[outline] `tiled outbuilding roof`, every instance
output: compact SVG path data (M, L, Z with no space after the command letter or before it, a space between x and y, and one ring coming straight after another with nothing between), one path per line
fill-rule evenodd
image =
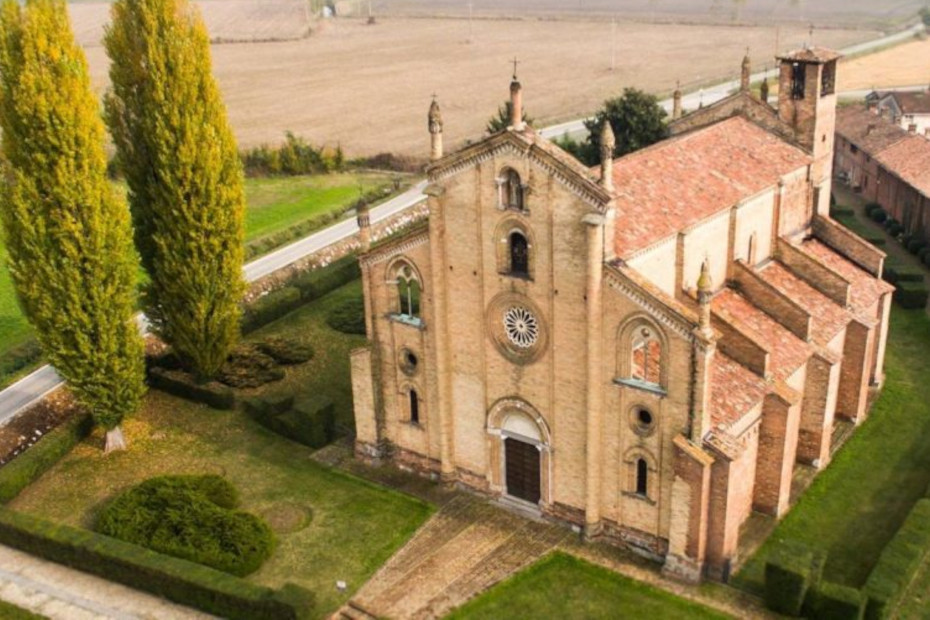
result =
M886 94L896 101L898 107L903 114L930 114L930 90L913 92L891 92Z
M681 231L775 184L784 176L808 164L810 156L742 117L733 117L690 133L675 137L614 161L613 179L616 192L616 209L615 248L618 256L624 258L670 235Z
M836 132L841 136L869 155L875 157L885 149L908 137L908 133L900 127L868 110L863 106L845 106L837 109Z
M908 134L906 138L885 149L875 159L886 169L930 199L930 140L921 136Z

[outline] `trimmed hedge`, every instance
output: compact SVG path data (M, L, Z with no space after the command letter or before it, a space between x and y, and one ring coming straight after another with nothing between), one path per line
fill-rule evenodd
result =
M245 307L241 327L243 333L249 333L288 314L303 305L321 297L334 290L360 277L361 273L357 258L354 254L350 254L326 266L305 272L290 280L287 285L271 292Z
M334 407L332 401L321 395L308 396L295 401L293 396L278 395L249 399L244 402L246 412L258 422L270 430L295 441L313 448L320 448L332 442L336 436Z
M865 617L871 620L875 620L889 616L920 566L923 559L930 550L930 499L920 499L911 510L901 527L882 552L876 565L866 581L863 592L867 598Z
M893 296L894 300L903 308L908 309L920 309L926 307L928 299L928 290L924 284L920 282L904 281L899 281L896 286Z
M805 616L817 620L860 620L863 616L865 605L865 598L859 590L848 586L827 582L821 582L816 589L810 591L804 606Z
M926 263L926 258L930 253L930 246L922 248L918 251L916 255L918 259L922 262Z
M54 429L28 449L0 468L0 504L5 504L14 498L27 486L49 469L71 450L80 441L90 435L93 428L92 416L79 414Z
M293 286L287 286L274 290L263 296L247 307L244 312L241 324L242 333L249 333L286 315L301 306L303 302L300 290Z
M233 510L238 504L238 493L231 483L216 475L194 476L179 475L151 478L126 491L107 504L98 515L94 527L97 532L162 553L201 564L242 577L255 572L270 557L274 544L274 537L270 528L262 519L249 513Z
M871 219L877 223L884 223L888 217L886 212L883 209L879 208L872 211L869 215Z
M794 541L786 541L776 547L765 565L765 585L764 600L768 608L785 615L796 616L800 614L809 589L819 584L825 558L820 554L816 554L806 546Z
M357 257L351 254L335 261L326 267L305 272L292 281L291 285L299 289L304 303L317 299L357 278L362 277Z
M921 250L927 247L927 242L923 240L919 239L911 239L907 242L906 246L909 252L916 255Z
M312 592L299 586L289 584L276 591L195 563L161 554L100 534L53 523L40 518L0 508L0 542L23 551L216 615L239 620L301 620L312 617L316 599Z
M866 213L870 218L875 211L883 210L880 204L876 202L870 202L865 205L864 209Z
M339 305L331 309L326 318L326 322L328 326L337 331L348 334L365 335L366 331L364 308L364 300L361 298L352 298L346 300Z
M235 407L236 401L234 392L228 387L217 382L211 382L200 384L196 383L190 375L181 371L172 371L157 367L151 367L148 373L148 382L151 387L194 402L205 404L215 409L224 410L230 410Z

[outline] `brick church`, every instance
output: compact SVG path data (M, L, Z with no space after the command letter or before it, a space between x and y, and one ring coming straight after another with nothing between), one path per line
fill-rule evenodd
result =
M808 47L780 57L777 104L768 104L767 82L760 99L749 90L749 61L744 61L741 90L721 101L683 116L677 91L668 140L617 159L612 158L613 135L605 122L600 165L590 169L522 123L522 91L515 77L511 85L511 126L455 153L443 154L441 115L435 100L429 112L428 219L404 234L372 246L366 213L359 216L368 345L351 355L358 456L372 460L384 459L581 528L587 537L629 546L664 563L666 572L686 580L726 579L739 560L739 529L753 510L781 517L787 510L795 465L827 466L835 420L863 421L871 391L881 385L892 289L880 279L885 255L829 218L838 53Z

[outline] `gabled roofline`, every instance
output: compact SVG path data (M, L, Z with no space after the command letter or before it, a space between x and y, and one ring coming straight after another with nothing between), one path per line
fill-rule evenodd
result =
M476 165L510 149L520 155L527 156L548 171L577 195L600 212L605 212L613 196L605 190L592 175L587 168L570 155L529 128L523 131L518 131L508 128L494 134L477 143L467 146L436 161L429 165L426 170L429 179L432 183L452 176L465 169ZM558 153L552 152L558 148Z

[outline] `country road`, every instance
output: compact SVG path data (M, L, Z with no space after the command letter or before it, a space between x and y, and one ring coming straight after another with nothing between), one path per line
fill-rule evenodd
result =
M255 260L244 267L244 275L250 283L356 233L357 227L355 219L347 219ZM61 379L51 366L46 365L0 392L0 427L62 384ZM372 223L377 222L413 206L426 199L422 192L427 182L422 181L409 190L373 209L371 213ZM696 109L700 104L709 105L725 97L740 85L738 80L732 80L684 95L682 103L685 109ZM906 40L925 30L922 24L916 24L908 29L867 42L851 46L842 50L843 55L860 54ZM540 129L540 134L548 138L556 138L567 134L573 137L584 137L584 118ZM775 76L775 70L753 74L752 81ZM868 91L852 91L839 96L863 96ZM671 110L671 99L660 102L666 110ZM920 87L906 86L900 89L907 90Z

